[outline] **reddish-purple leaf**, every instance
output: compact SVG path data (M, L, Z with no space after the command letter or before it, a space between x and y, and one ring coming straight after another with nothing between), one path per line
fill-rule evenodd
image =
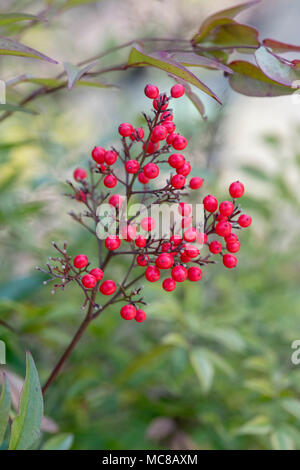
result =
M272 80L276 81L278 83L289 87L293 87L295 82L300 80L300 72L293 67L292 63L282 58L277 56L270 51L264 47L260 47L255 53L255 57L257 64L263 73Z
M262 43L266 47L272 48L273 52L279 53L290 52L300 52L300 46L290 44L282 42L268 38L265 38Z

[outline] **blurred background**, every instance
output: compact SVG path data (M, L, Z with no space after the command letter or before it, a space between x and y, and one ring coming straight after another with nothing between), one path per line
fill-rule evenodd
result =
M194 166L194 174L205 177L206 183L201 196L212 192L219 198L227 197L228 183L241 178L247 190L241 204L254 221L250 229L243 231L238 269L229 272L220 264L209 267L198 285L185 284L172 293L163 292L160 285L146 285L145 294L152 304L147 308L148 320L143 325L120 321L118 306L111 308L91 325L60 376L47 393L45 407L49 422L39 444L51 447L54 438L63 447L77 449L300 449L300 367L291 363L291 343L300 338L299 250L300 108L290 97L270 98L251 98L234 93L221 73L201 70L196 74L220 96L224 104L220 106L197 90L206 107L208 120L204 121L192 103L185 98L173 105L177 127L189 140L188 152ZM93 257L96 251L88 233L69 220L67 213L78 204L63 197L65 179L71 178L74 166L86 166L92 146L118 145L117 125L121 122L141 123L140 111L151 111L143 90L146 83L154 83L163 91L175 83L163 72L149 67L105 74L105 83L116 85L112 88L75 87L70 93L65 89L37 99L32 106L40 113L35 116L17 113L0 123L0 237L1 249L0 296L0 338L7 343L7 367L16 374L24 376L25 349L31 349L43 383L83 317L80 292L75 288L51 296L51 286L42 286L43 278L36 273L35 266L45 264L54 253L51 242L68 240L71 254L84 252ZM10 32L28 46L34 47L58 61L59 66L10 56L1 60L1 79L7 80L24 72L41 77L54 76L62 71L62 61L77 63L124 42L141 37L191 37L207 15L238 2L221 0L210 2L203 0L154 0L148 1L120 0L51 2L6 0L2 2L3 11L24 11L35 15L55 4L60 8L46 22L19 31L14 24ZM300 6L298 0L272 0L272 8L267 0L240 15L239 19L259 28L263 37L274 37L282 41L300 43L298 24ZM103 58L103 67L119 63L129 55L126 48ZM126 270L126 261L122 260L111 268L113 277ZM15 95L31 87L27 82L14 88Z

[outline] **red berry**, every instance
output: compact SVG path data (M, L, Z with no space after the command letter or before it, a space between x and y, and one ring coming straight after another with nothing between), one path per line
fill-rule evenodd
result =
M103 269L97 268L93 268L90 272L91 275L96 278L97 282L98 281L102 280L104 274L102 270Z
M141 248L145 247L146 243L147 243L147 239L143 236L142 235L138 235L135 240L135 243L137 247Z
M78 202L85 202L87 198L85 193L84 192L80 190L81 191L77 192L76 191L75 198Z
M230 268L230 269L235 267L237 264L237 258L233 255L229 254L225 254L223 257L223 263L225 267Z
M123 198L119 195L118 194L114 194L108 199L109 204L116 208L120 208L123 202Z
M87 173L85 169L81 168L76 168L73 173L73 175L74 179L78 182L83 180L87 178Z
M211 253L216 254L220 253L222 250L222 245L219 241L215 240L216 241L212 241L209 245L209 249Z
M159 280L160 278L160 270L155 266L154 266L151 265L146 268L145 275L146 279L150 282L155 282Z
M106 151L103 147L101 147L97 146L99 147L94 147L91 154L93 159L96 163L101 164L105 162L104 158Z
M228 236L231 232L231 225L229 222L221 221L222 222L218 222L215 228L216 233L220 236L223 237L224 237Z
M156 223L154 219L150 217L146 217L141 220L141 226L143 230L147 231L151 231L156 227Z
M122 237L126 242L130 242L130 241L135 239L136 235L137 227L134 223L133 225L129 225L122 227Z
M181 262L182 262L186 264L190 262L191 260L191 258L184 252L180 254L180 258Z
M203 204L206 211L211 212L211 213L216 211L218 207L218 203L217 199L213 196L211 195L207 195L203 200Z
M83 286L89 289L90 289L94 288L97 283L97 280L93 275L87 274L83 276L81 281L82 281Z
M177 174L180 174L184 176L188 176L191 171L191 166L189 162L185 162L183 166L179 169L176 169Z
M153 142L157 142L165 139L166 138L168 133L166 127L162 125L158 125L156 126L155 126L152 132L151 139Z
M139 171L140 165L138 161L136 160L128 160L125 165L125 168L128 173L133 174L137 173Z
M138 179L141 184L147 184L149 182L149 178L143 173L145 172L141 172L140 174L139 172Z
M189 184L191 189L195 190L200 188L203 184L203 179L199 177L192 177Z
M168 292L173 291L176 287L176 281L174 279L170 278L166 278L163 282L162 286L164 290Z
M245 228L251 225L252 221L252 219L249 215L243 214L239 217L238 222L240 226Z
M161 246L161 251L164 252L169 252L167 251L171 250L171 243L167 242L164 242Z
M179 174L175 174L171 179L171 185L176 189L182 189L184 186L186 182L186 180L184 176Z
M185 162L185 159L183 155L178 153L174 153L169 156L168 161L169 164L172 168L181 169Z
M174 244L172 245L177 246L181 244L182 242L182 237L180 235L176 234L175 234L171 236L170 241Z
M171 96L174 98L178 98L184 95L185 91L185 90L184 86L180 84L175 84L171 89Z
M192 217L183 217L181 223L181 227L183 228L187 228L192 225L193 219Z
M113 251L119 248L121 243L121 241L119 237L115 235L111 235L106 238L105 243L106 248L110 251Z
M197 232L196 228L190 227L183 233L183 236L184 240L188 242L192 242L196 241L197 237Z
M160 109L161 111L167 109L168 105L168 100L166 99L166 95L160 95L158 98L153 100L153 106L155 110L156 110ZM165 102L164 103L164 104L161 103Z
M239 251L240 249L240 242L238 241L234 241L236 242L230 242L226 244L226 246L227 250L231 253L235 253Z
M120 135L124 137L127 137L131 135L134 131L134 130L133 126L129 123L121 123L118 129Z
M176 126L173 122L169 120L165 120L163 123L163 125L166 129L168 134L173 133L175 131L176 127Z
M232 233L229 234L229 235L225 237L226 244L227 243L232 243L238 241L238 238L236 234Z
M136 317L136 312L137 314L136 308L132 305L128 304L128 305L123 306L120 311L121 317L125 320L131 320Z
M73 263L76 268L81 269L87 266L89 262L87 255L81 254L79 255L78 255L74 258Z
M218 216L216 218L217 221L223 221L223 222L228 220L228 217L221 214L218 214Z
M130 136L130 138L132 141L141 140L144 138L144 129L142 128L136 128Z
M217 254L221 252L222 250L222 245L219 241L215 240L211 242L210 242L208 247L210 252L213 254Z
M191 213L192 208L191 207L189 204L182 202L180 202L178 206L178 211L180 215L185 216L189 216Z
M243 196L244 192L244 186L241 182L237 181L230 184L229 191L230 195L234 198L239 198Z
M106 280L101 284L100 289L99 289L102 294L107 295L111 295L115 292L117 287L114 281L112 280Z
M172 267L174 263L174 259L172 255L168 253L163 253L158 256L155 261L156 266L161 269L168 269Z
M198 233L197 236L197 243L202 244L206 244L207 242L207 234L205 233Z
M110 150L106 152L104 157L106 165L112 165L116 162L117 158L117 153L115 151L111 150Z
M159 144L158 142L154 142L150 141L146 146L146 143L143 144L143 147L144 151L146 147L146 151L147 154L151 154L155 152L159 149Z
M174 149L179 150L183 150L187 145L187 139L184 137L180 135L177 135L172 141L172 145Z
M202 277L202 272L200 268L198 267L190 267L188 270L188 279L193 282L195 282L199 281Z
M185 248L185 252L188 257L192 258L196 258L199 254L199 250L196 246L192 245L186 245Z
M224 201L220 204L219 208L220 214L227 217L231 215L233 213L234 209L234 204L230 201Z
M139 266L143 266L143 267L148 265L150 260L148 255L145 254L141 254L137 256L137 263Z
M186 280L188 274L186 268L183 266L180 265L176 266L172 269L171 274L172 278L177 282L182 282L185 280Z
M158 97L159 95L159 90L157 86L151 84L147 84L144 90L145 95L149 98L152 99L154 99Z
M106 187L111 188L115 187L117 184L117 179L114 175L110 174L110 175L105 176L103 183Z
M135 320L140 323L140 322L144 322L146 320L147 316L144 310L140 309L139 308L136 312Z
M99 168L101 173L105 173L106 169L107 171L107 166L103 164L100 164L98 168Z
M159 174L159 167L154 163L150 163L146 164L143 170L144 173L147 178L152 179L156 178Z

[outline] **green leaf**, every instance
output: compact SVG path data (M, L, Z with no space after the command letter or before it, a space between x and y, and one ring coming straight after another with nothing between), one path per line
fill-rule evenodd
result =
M9 282L1 283L0 286L0 299L16 300L25 298L30 295L34 292L41 288L42 284L42 277L37 275L31 275L33 276L22 277L16 278L13 283ZM22 205L22 211L24 211L24 207Z
M76 86L83 86L101 88L117 88L115 85L107 84L95 81L87 80L79 80L76 84Z
M23 80L22 81L40 85L45 86L50 88L54 88L66 85L68 81L64 80L59 80L55 78L26 78Z
M78 81L83 75L94 67L98 62L99 61L95 61L91 63L82 68L67 62L64 63L64 68L67 74L68 78L68 89L71 90Z
M235 352L241 352L245 349L246 345L244 340L240 334L236 330L229 328L211 328L203 329L201 333L205 338L209 338L214 340Z
M74 440L74 436L71 434L66 433L62 433L48 439L43 446L41 450L69 450L72 446Z
M286 411L295 417L299 420L300 420L300 400L299 400L292 398L286 398L288 399L284 399L281 401L281 405L284 409Z
M4 372L3 375L3 379L2 392L0 398L0 447L2 443L4 438L9 419L9 415L11 404L10 387L6 376Z
M293 87L293 82L300 80L300 72L298 72L290 65L287 62L275 55L264 47L260 47L255 53L255 56L257 64L263 73L272 80L276 81L278 83L289 87Z
M283 430L278 430L273 433L270 438L271 442L272 449L277 450L294 450L294 447L295 448L293 439Z
M38 114L37 112L27 108L20 106L7 103L3 104L0 104L0 113L1 111L16 112L21 112L29 114L34 114L34 115Z
M239 13L248 8L260 2L260 0L256 0L248 2L241 4L239 4L233 7L228 8L215 13L215 14L211 15L202 23L198 32L192 39L192 42L195 43L201 42L201 41L208 33L212 28L216 26L216 20L222 20L226 19L228 23L230 19L235 17Z
M9 450L25 450L31 447L39 437L41 424L43 415L43 398L38 375L35 364L31 355L28 351L26 354L26 375L23 389L20 400L19 414L13 421L9 446Z
M271 431L271 427L270 422L268 417L266 416L259 415L252 419L236 430L236 434L245 435L263 435L267 434Z
M296 51L294 52L300 52L300 46L293 45L291 44L285 43L275 40L269 38L265 38L262 43L265 47L269 47L274 51L272 52L281 53Z
M118 384L126 382L133 375L140 369L148 366L167 352L174 348L171 344L160 344L162 345L155 346L147 352L139 356L133 361L130 364L117 378L116 380Z
M214 369L211 361L205 353L201 348L196 348L191 351L190 356L190 361L192 365L199 380L201 386L204 393L208 392L212 385L214 376Z
M44 21L43 18L30 14L24 13L1 13L0 16L0 26L17 22L27 20L32 21Z
M131 50L128 61L128 65L132 67L136 67L152 66L161 69L174 76L184 80L200 89L220 103L221 103L220 99L203 83L192 73L182 65L178 62L173 59L169 54L163 51L159 51L152 54L147 54L140 49L139 46L134 46Z
M57 64L57 61L41 53L36 50L18 42L14 40L1 36L0 37L0 55L10 55L19 56L37 59L44 60L51 63Z
M229 66L235 73L229 77L229 83L232 89L240 93L248 96L265 97L271 97L291 94L295 92L295 88L288 87L280 84L266 76L259 68L249 62L237 60L229 64Z

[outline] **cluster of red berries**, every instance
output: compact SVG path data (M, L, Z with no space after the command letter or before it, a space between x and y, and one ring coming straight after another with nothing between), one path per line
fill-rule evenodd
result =
M231 184L228 190L232 199L219 202L214 195L206 195L203 200L205 215L205 225L201 228L193 226L192 206L181 200L181 191L188 186L186 179L191 171L191 165L181 153L172 153L172 149L182 152L188 144L185 137L175 132L176 126L173 120L172 110L168 108L170 99L182 97L185 92L184 86L178 83L171 88L170 95L160 94L157 86L148 84L145 88L145 95L153 101L155 119L146 118L150 133L146 139L144 128L135 128L129 123L121 123L117 130L121 136L124 152L123 156L114 149L107 150L102 147L95 147L92 151L92 158L96 164L95 171L102 174L104 186L110 189L115 187L119 181L124 184L130 197L133 185L136 179L146 188L141 192L150 192L147 185L159 175L161 165L167 161L159 161L162 154L169 153L167 164L177 172L171 176L163 192L167 197L167 202L178 201L178 210L181 217L182 234L173 233L169 239L156 240L150 235L156 224L153 218L144 216L139 225L131 223L123 228L122 237L125 243L130 243L132 251L125 252L134 256L137 265L145 268L145 278L150 282L156 282L169 270L170 274L162 281L162 288L166 291L173 291L177 284L188 280L194 282L199 281L203 275L201 267L213 262L210 259L212 255L221 255L225 267L233 268L238 264L235 254L240 250L240 243L236 234L231 230L248 227L251 223L251 217L241 213L236 200L244 194L244 185L238 181ZM85 255L77 255L73 262L75 267L86 272L81 279L83 286L87 289L93 289L99 285L100 292L105 295L112 295L118 290L114 280L104 280L101 284L104 274L101 268L95 268L87 273L88 259ZM121 318L143 322L147 317L143 310L136 308L134 301L122 307ZM83 185L76 199L85 202L89 195L85 182L88 173L80 167L74 171L74 179ZM117 252L121 245L121 238L117 235L108 235L105 240L105 247L110 252ZM123 203L121 194L109 194L108 203L119 211ZM189 180L188 185L193 191L203 186L203 178L195 176ZM115 172L113 165L117 162L123 165L127 177L126 184ZM130 159L130 146L142 142L142 151L136 159ZM208 247L208 255L203 258L200 254L200 249L204 244ZM140 227L144 233L138 233Z

